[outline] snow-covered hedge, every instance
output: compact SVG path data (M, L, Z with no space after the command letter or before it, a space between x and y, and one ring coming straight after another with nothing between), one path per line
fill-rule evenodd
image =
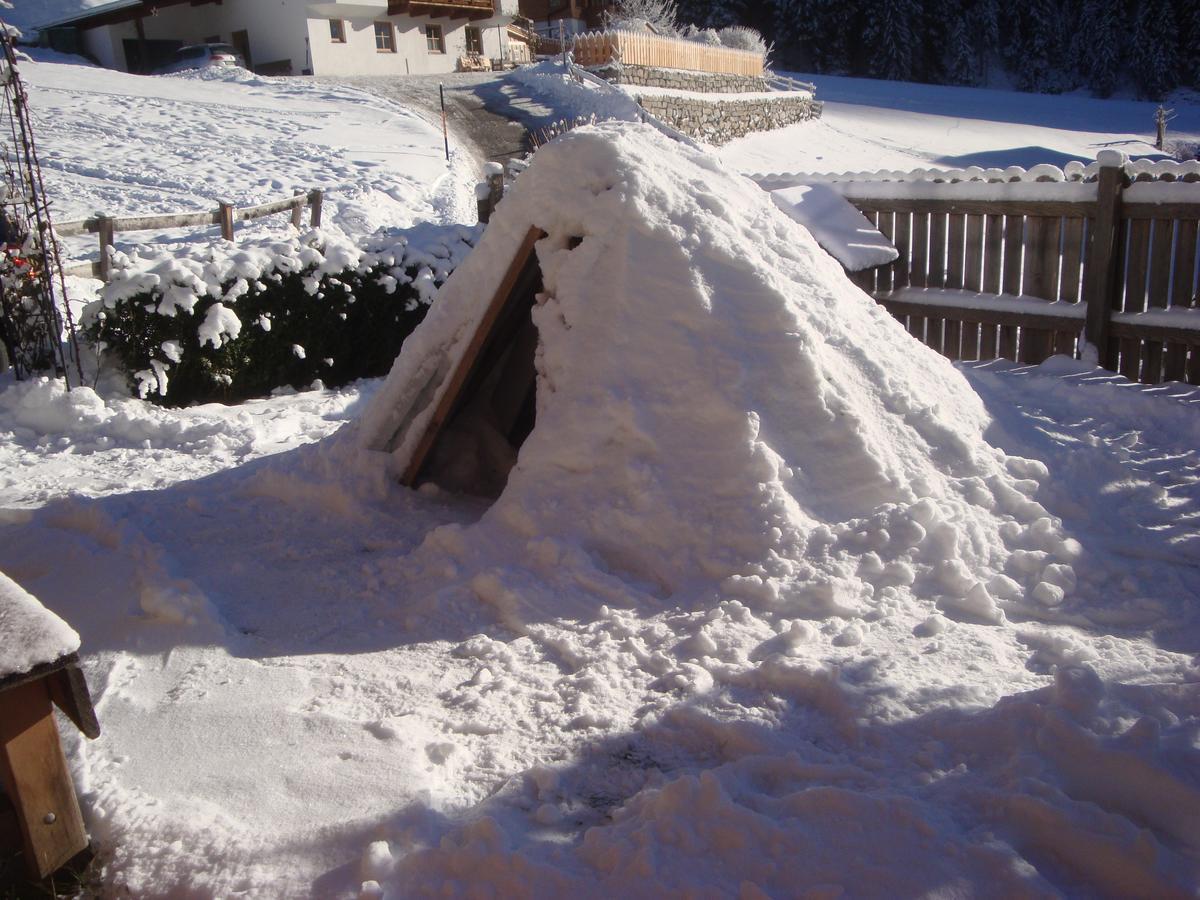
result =
M284 241L238 247L222 242L209 248L203 258L162 251L146 259L115 255L113 276L85 317L85 334L126 373L132 390L142 397L168 406L211 401L231 402L268 394L278 386L304 387L318 381L333 387L360 378L386 373L405 338L422 319L436 291L475 243L477 228L423 226L412 231L375 236L365 248L319 230Z

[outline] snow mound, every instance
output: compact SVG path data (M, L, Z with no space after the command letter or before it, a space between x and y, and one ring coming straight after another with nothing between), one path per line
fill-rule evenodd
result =
M80 636L58 616L46 608L34 597L0 571L0 678L29 671L36 666L52 662L79 649Z
M396 417L445 356L460 356L495 286L531 225L547 233L536 247L546 290L533 315L539 333L537 422L500 497L476 528L450 542L431 536L438 554L482 540L504 542L549 572L563 554L581 554L593 567L661 603L697 610L719 597L785 616L860 618L903 587L955 620L998 624L1007 608L1029 612L1069 604L1077 546L1034 498L1046 467L998 452L983 438L990 419L976 394L950 363L912 339L897 322L848 281L839 267L751 181L723 173L711 157L671 144L646 127L610 124L573 132L543 150L503 203L477 250L449 282L364 416L361 433L370 447L395 430ZM428 404L393 453L393 467L402 469L435 402ZM519 600L483 597L516 613ZM532 549L551 535L556 549Z

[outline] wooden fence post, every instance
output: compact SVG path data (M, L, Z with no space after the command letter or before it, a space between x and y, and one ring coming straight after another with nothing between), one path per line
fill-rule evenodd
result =
M1111 359L1108 344L1109 324L1121 286L1117 278L1120 259L1121 197L1125 185L1124 158L1118 162L1110 158L1101 161L1097 187L1097 214L1091 225L1089 244L1083 290L1086 305L1085 339L1097 350L1098 365L1111 369L1116 361Z
M219 204L219 221L221 229L221 234L224 239L228 241L232 241L234 237L234 205L221 201Z
M310 228L318 228L321 226L323 201L323 191L319 189L310 192L309 197L309 203L311 211L310 220Z
M298 232L302 226L302 217L305 204L305 192L298 190L294 191L295 200L292 208L291 221L292 225Z
M99 238L100 251L99 266L99 273L101 281L108 282L111 272L111 265L110 248L113 244L115 230L113 217L102 215L97 217L97 227Z

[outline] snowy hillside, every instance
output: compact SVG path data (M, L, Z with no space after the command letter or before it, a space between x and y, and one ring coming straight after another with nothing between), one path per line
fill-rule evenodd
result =
M610 123L577 131L540 151L385 380L222 407L161 410L112 392L0 378L0 570L74 628L103 731L96 742L68 737L68 754L98 858L85 884L100 897L900 897L1194 896L1200 881L1200 609L1200 392L1184 385L1139 386L1058 356L1039 367L949 363L913 340L739 170L872 169L1034 147L1091 159L1100 144L1144 138L1122 117L1062 121L1013 119L1020 103L998 103L994 121L968 104L889 114L895 93L868 103L830 103L824 120L711 153L683 148L641 125ZM261 200L325 178L335 225L354 237L379 225L454 219L470 201L468 164L439 162L440 135L404 111L308 81L149 79L44 63L26 66L50 188L63 210L165 211L214 201L224 186ZM436 372L463 353L488 299L531 224L548 233L539 246L537 421L497 502L394 484L412 443L373 453L376 433L403 434L405 399L432 402ZM189 138L211 129L229 136L221 152Z

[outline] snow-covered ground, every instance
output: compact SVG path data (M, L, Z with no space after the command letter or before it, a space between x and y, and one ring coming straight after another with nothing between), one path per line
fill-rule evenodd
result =
M638 129L578 135L534 163L526 200L509 203L487 252L499 258L531 209L547 228L544 385L552 388L506 500L496 504L394 486L379 454L357 452L352 423L393 394L375 382L224 407L166 411L110 393L0 380L0 568L76 629L104 735L68 748L99 857L98 892L118 896L378 896L515 896L1195 896L1198 876L1200 672L1200 394L1180 386L1145 388L1059 358L1033 369L1001 363L951 366L925 351L857 293L793 222L724 170L877 169L989 149L1045 145L1068 153L1126 138L1123 123L1049 143L1042 125L978 120L971 142L944 147L947 111L897 116L867 107L855 127L830 103L825 118L713 157L687 155ZM145 79L106 73L127 137L158 121L177 147L222 111L191 92L241 103L247 159L287 172L279 189L248 168L233 175L251 200L304 185L324 168L266 138L274 103L313 106L308 136L342 104L412 135L405 114L297 82ZM148 152L77 135L109 102L90 71L40 64L23 69L38 98L76 112L41 132L48 179L64 205L78 189L119 204ZM353 141L307 143L350 187L338 223L351 234L422 218L451 218L464 191L409 178L410 164L359 167ZM145 213L209 203L217 162L201 149L146 178ZM452 343L461 306L432 322L416 355ZM459 277L485 283L499 271L482 256ZM885 127L909 163L878 149ZM88 145L88 174L63 162Z

